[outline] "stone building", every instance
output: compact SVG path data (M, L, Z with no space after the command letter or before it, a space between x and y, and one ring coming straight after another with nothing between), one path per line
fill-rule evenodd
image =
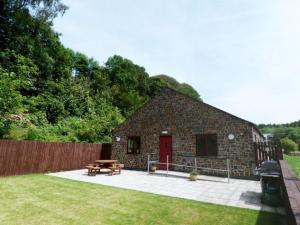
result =
M255 124L237 117L226 112L171 89L167 88L161 91L161 93L151 99L139 109L129 118L113 131L112 146L112 158L124 163L126 168L143 169L147 169L147 157L150 152L152 159L156 159L162 162L166 162L168 156L168 162L190 166L194 165L196 156L197 166L206 168L223 169L227 169L226 159L230 159L231 175L237 177L251 177L255 166L255 158L253 145L253 141L263 140L263 136L259 131ZM208 170L199 171L202 172L217 175L227 175L223 172ZM173 166L171 169L178 170L189 170L190 168ZM160 169L166 169L166 165L160 165Z

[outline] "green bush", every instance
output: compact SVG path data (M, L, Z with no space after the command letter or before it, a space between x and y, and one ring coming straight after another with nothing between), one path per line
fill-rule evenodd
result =
M198 174L199 173L195 170L194 170L189 174L192 176L197 176Z
M8 132L9 134L10 126L10 121L3 119L0 117L0 138L3 138Z
M4 136L4 138L16 140L21 140L25 138L26 138L28 130L27 128L12 127L11 129L10 127L9 133Z
M298 146L297 143L296 143L292 140L286 137L284 138L283 138L280 140L282 147L283 148L285 153L288 154L293 151L297 151L298 150Z

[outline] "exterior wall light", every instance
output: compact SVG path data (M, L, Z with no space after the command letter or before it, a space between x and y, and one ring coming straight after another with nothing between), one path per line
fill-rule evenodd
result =
M168 131L167 130L163 130L162 133L163 134L168 134Z
M119 142L121 138L120 137L116 137L116 141Z

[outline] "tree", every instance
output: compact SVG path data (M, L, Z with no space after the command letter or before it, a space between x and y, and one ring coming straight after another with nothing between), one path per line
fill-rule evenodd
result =
M114 99L113 104L121 109L122 114L127 117L129 115L136 109L146 102L149 98L150 93L151 89L150 82L151 84L150 78L143 67L135 64L131 61L120 56L115 55L115 56L109 58L105 64L104 69L104 73L106 74L111 85L111 92Z
M60 0L2 0L0 3L0 22L1 26L0 33L0 45L2 49L6 49L10 48L12 43L21 36L24 36L24 32L28 31L29 27L23 26L31 20L35 20L50 25L52 24L52 20L60 14L64 14L68 7L60 2ZM23 32L16 36L15 35L22 30ZM37 31L39 27L35 27ZM21 22L25 19L24 23Z
M172 77L162 74L161 75L157 75L153 77L156 78L160 79L165 87L168 87L178 91L191 97L197 100L203 101L202 100L200 96L196 90L191 86L188 84L184 83L180 83L175 79Z
M10 116L13 113L17 113L21 111L21 105L22 97L18 90L17 91L18 82L15 78L14 74L9 75L4 69L0 67L0 138L3 138L4 135L7 134L10 128L11 123Z
M175 79L174 78L164 74L162 74L154 76L154 77L158 78L164 82L167 86L171 88L176 89L180 86L180 83Z
M272 124L274 125L260 125L260 128L263 133L271 133L275 136L274 137L273 139L278 141L283 138L287 137L295 142L297 142L300 138L300 126L295 125L291 126L289 125L291 124L280 124L276 125Z
M70 75L70 71L68 70L70 62L69 53L61 44L57 33L53 31L51 27L53 19L60 14L62 14L66 11L67 7L58 0L4 0L0 6L0 22L1 26L0 33L0 51L9 50L14 50L16 54L20 54L25 57L31 59L34 64L40 69L39 84L39 89L43 88L44 83L43 81L49 78L53 78L56 79Z
M100 65L97 61L83 54L64 47L59 39L59 34L52 29L52 22L54 18L66 11L67 7L58 0L2 0L0 6L0 137L19 139L25 138L33 140L84 142L110 142L112 130L153 96L157 94L161 89L167 86L166 82L158 77L150 77L144 68L121 56L111 56L104 65ZM177 90L197 98L197 92L190 86L186 84L180 84L174 79L178 84Z
M180 84L180 85L178 89L178 91L184 94L188 95L193 98L199 100L201 100L200 96L196 90L190 85L185 83L184 83Z
M30 96L35 95L36 91L37 80L39 76L39 71L37 67L32 61L32 60L19 54L12 50L8 50L0 52L0 59L1 65L9 74L13 74L14 80L18 80L18 84L17 88L20 93L25 96Z
M283 138L280 140L282 147L284 150L286 154L288 154L293 151L297 151L298 150L298 146L297 143L296 143L292 140L286 137L284 138Z

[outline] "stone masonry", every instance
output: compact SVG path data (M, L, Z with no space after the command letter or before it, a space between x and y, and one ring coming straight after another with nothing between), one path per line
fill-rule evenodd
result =
M159 137L165 135L172 136L172 162L177 164L194 165L194 158L197 157L197 163L199 167L204 167L222 169L226 169L226 158L230 158L231 175L235 177L251 177L255 166L255 158L253 146L253 141L264 138L253 123L246 121L207 104L196 100L169 88L165 88L161 93L154 97L138 110L122 124L114 130L112 141L112 158L124 163L126 168L142 169L146 169L147 165L147 157L148 153L155 153L152 159L159 159ZM207 133L213 133L217 135L218 155L216 156L196 157L196 138L196 134L204 134ZM128 136L140 136L141 140L141 154L127 154L127 142ZM209 172L209 174L216 175L227 175L223 172ZM233 140L229 140L228 135L232 133L236 138ZM175 168L175 170L188 170L181 167ZM209 171L201 171L206 174Z

